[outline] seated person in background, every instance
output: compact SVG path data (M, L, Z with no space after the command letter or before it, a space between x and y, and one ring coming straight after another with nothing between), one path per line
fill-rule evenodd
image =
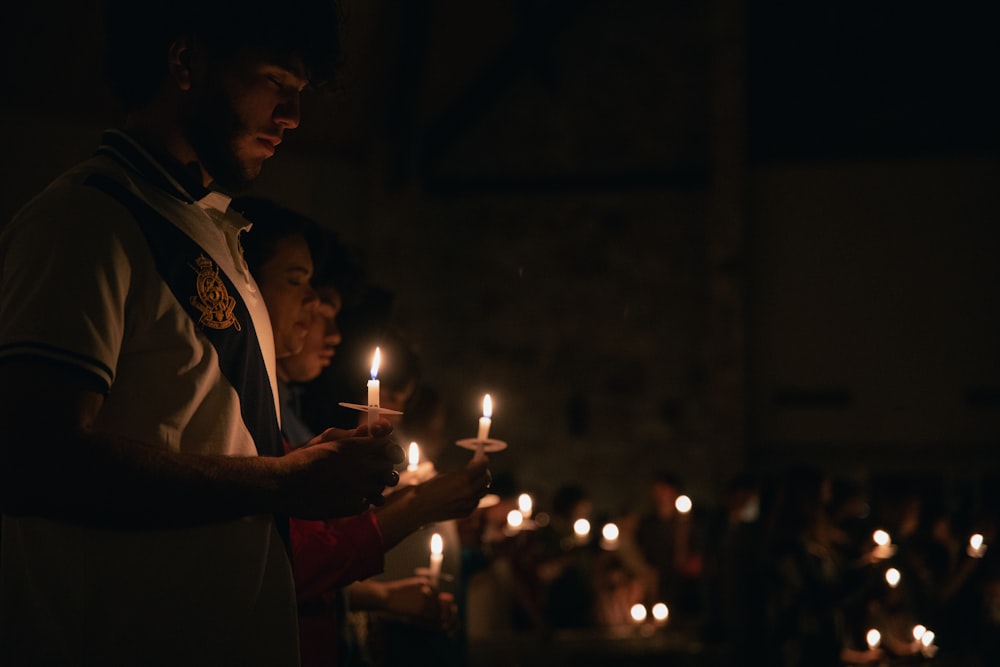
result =
M401 489L379 508L348 519L335 521L291 521L292 562L300 614L300 636L303 664L329 664L333 661L347 662L341 587L382 571L384 552L424 524L469 515L489 486L488 462L481 462L454 473L437 476L426 483ZM313 275L313 251L323 248L316 222L267 200L246 197L233 204L255 225L243 238L246 259L264 297L275 333L275 348L280 362L278 377L285 383L311 379L294 373L319 371L331 355L336 334L326 335L328 322L315 312L325 310L310 282ZM435 595L430 594L424 581L411 579L368 587L357 594L369 603L383 605L394 611L423 619L438 618L451 607L441 607ZM307 341L314 342L307 352L315 358L292 360L293 355L301 355ZM324 305L328 313L335 310L336 301L331 299ZM302 443L287 443L290 449ZM331 295L327 284L322 291Z

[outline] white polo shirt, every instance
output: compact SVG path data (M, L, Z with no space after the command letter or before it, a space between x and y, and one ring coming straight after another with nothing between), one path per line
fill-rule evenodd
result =
M238 234L247 221L228 209L229 198L215 192L196 198L154 158L123 133L111 131L96 156L63 175L20 211L0 234L0 357L29 355L76 366L101 380L109 388L96 428L168 450L238 456L257 456L257 449L242 416L239 395L221 371L215 348L158 273L150 246L131 214L111 197L83 182L93 174L103 174L146 202L202 247L208 265L191 258L191 272L218 271L229 279L248 309L251 322L236 322L242 331L255 329L278 414L274 346L267 311L239 250ZM290 566L270 515L186 529L122 531L93 529L44 519L4 517L0 563L0 664L298 665L294 595ZM229 295L195 293L188 297L217 304ZM216 321L218 326L234 325L224 308Z

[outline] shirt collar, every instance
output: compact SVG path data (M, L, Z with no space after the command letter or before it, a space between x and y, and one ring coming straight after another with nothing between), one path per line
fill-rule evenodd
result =
M190 204L196 203L204 209L214 209L226 213L232 198L218 191L214 191L204 187L201 182L201 170L196 163L184 165L173 159L162 155L156 156L142 145L134 138L122 130L113 129L104 132L97 153L108 155L138 172L155 185L169 194Z

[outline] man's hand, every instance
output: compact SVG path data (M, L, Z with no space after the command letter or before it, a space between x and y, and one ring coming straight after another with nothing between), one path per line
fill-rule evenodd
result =
M357 514L366 510L370 504L382 504L382 489L398 480L398 475L394 475L393 466L403 461L403 451L390 437L393 428L386 420L381 420L369 428L366 424L352 430L329 428L304 446L286 455L283 462L287 471L283 488L287 514L305 519L326 519Z

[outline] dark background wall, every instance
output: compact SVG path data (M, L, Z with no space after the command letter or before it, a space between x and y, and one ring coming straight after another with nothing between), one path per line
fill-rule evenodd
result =
M468 2L346 2L344 81L334 97L306 99L303 122L265 171L257 189L322 221L362 248L372 277L392 292L398 315L419 348L426 378L447 399L449 438L472 436L483 392L495 398L494 435L511 444L494 462L542 495L564 482L581 481L607 512L637 501L648 471L674 469L707 502L739 470L771 471L802 461L858 475L934 474L985 493L997 471L994 452L1000 433L1000 318L997 313L1000 135L994 71L999 61L994 7L965 1L925 8L904 2L787 6L737 0ZM0 206L3 220L58 172L91 152L101 129L120 120L100 81L100 5L60 2L5 9L4 120L6 147Z

